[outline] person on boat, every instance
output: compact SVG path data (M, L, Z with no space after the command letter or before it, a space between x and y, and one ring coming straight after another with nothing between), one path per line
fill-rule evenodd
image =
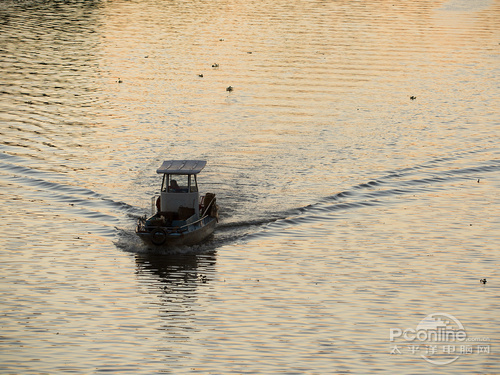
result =
M156 199L156 204L157 212L160 212L161 210L161 196L158 196L157 201Z
M170 185L169 190L173 192L176 192L180 190L180 188L176 180L171 180L171 184Z

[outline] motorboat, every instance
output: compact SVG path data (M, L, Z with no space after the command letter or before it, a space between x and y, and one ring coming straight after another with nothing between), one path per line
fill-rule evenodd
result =
M218 208L214 193L208 193L201 195L198 190L197 177L206 165L206 160L168 160L163 162L156 172L163 175L160 193L151 199L152 214L149 218L145 216L139 219L136 230L137 235L148 245L154 247L166 247L189 246L200 243L214 232L218 218Z

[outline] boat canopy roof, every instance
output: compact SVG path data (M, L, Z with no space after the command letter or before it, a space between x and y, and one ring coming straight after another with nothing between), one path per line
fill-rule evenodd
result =
M158 174L176 174L187 175L196 174L200 173L205 166L207 162L200 160L165 160L157 171Z

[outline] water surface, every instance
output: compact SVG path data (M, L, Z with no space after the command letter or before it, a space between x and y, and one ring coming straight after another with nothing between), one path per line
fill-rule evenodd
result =
M500 330L498 277L500 238L499 80L500 6L499 0L391 2L341 1L188 2L140 1L6 1L0 3L0 151L0 247L1 251L0 372L8 374L97 373L306 374L349 373L499 373ZM150 253L133 234L136 218L149 212L150 198L160 187L155 171L163 160L173 158L205 159L209 162L199 180L202 191L216 192L221 210L220 226L211 240L196 247ZM470 338L485 338L449 365L434 365L420 357L429 348L403 342L398 355L389 337L390 328L415 328L428 314L448 313L460 320Z

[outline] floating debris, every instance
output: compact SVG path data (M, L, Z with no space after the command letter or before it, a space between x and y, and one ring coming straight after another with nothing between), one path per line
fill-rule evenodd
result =
M218 63L214 63L213 65L212 63L212 68L218 68L219 66L219 64Z
M415 100L416 98L416 96L410 96L411 101L412 100Z
M198 74L199 77L204 77L204 75L202 74Z
M228 86L226 89L226 91L230 92L233 91L233 87L232 86Z
M115 82L120 83L124 82L120 79L122 78L117 78L119 79Z
M482 284L486 284L487 280L484 278L485 279L481 279L480 281Z

